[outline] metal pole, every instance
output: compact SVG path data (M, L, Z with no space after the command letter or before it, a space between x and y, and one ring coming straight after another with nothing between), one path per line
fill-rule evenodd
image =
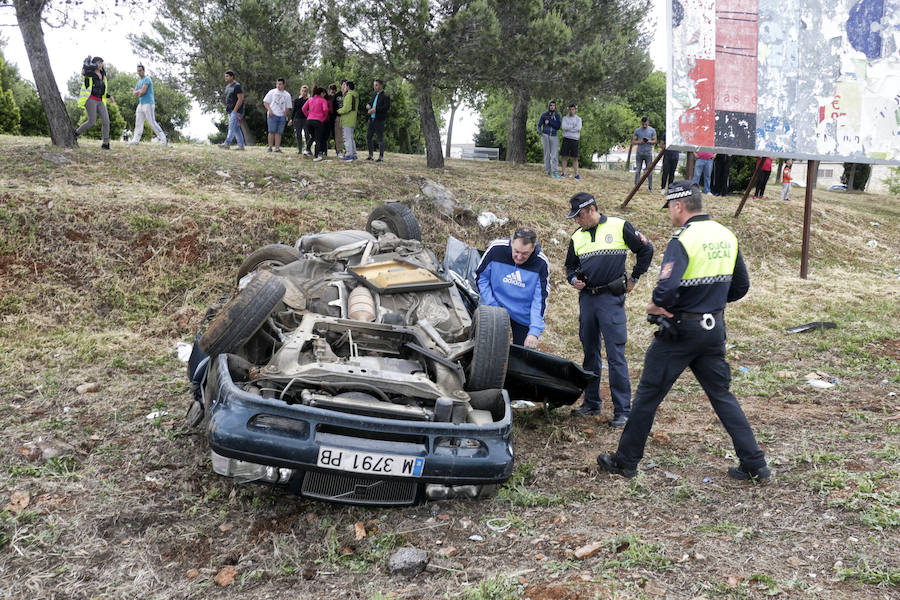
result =
M626 206L639 189L643 183L654 169L657 164L664 154L664 150L660 151L641 177L627 197L621 205L620 208L625 208Z
M807 162L806 190L803 228L800 277L806 280L808 272L808 262L811 216L814 183L819 161L811 160Z
M739 204L734 215L734 219L738 218L742 210L751 190L757 181L763 159L764 158L759 158L757 162L755 170Z

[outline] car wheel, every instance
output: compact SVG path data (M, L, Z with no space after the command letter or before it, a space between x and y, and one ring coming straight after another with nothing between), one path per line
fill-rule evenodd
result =
M285 286L280 280L268 274L255 277L234 299L228 303L212 321L206 331L199 339L198 346L213 360L218 354L231 352L243 346L261 326L285 293Z
M502 307L479 305L474 316L474 330L473 337L475 344L469 369L466 389L473 391L502 388L505 380L508 360L510 327L508 313Z
M249 273L258 269L259 267L268 265L277 266L281 266L295 261L299 259L299 254L297 250L292 247L282 244L269 244L258 249L247 256L239 267L237 275L238 282Z
M367 221L366 230L370 233L374 234L371 225L374 220L379 220L383 222L387 225L390 232L394 234L399 238L404 239L421 240L421 231L419 222L409 207L399 203L389 203L376 207L370 214Z

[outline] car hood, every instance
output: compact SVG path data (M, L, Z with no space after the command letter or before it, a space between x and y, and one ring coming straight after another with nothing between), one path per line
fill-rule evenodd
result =
M586 371L571 361L561 357L512 344L510 350L507 371L504 387L508 392L511 399L524 399L547 403L553 406L571 405L580 397L586 387L597 380L598 376L590 371Z

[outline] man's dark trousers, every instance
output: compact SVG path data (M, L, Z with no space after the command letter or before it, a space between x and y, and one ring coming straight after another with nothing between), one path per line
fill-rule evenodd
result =
M721 312L717 315L715 327L707 332L698 321L685 319L678 324L678 337L674 341L658 337L654 339L646 353L644 367L630 416L619 442L616 458L623 467L635 468L643 455L646 442L652 426L657 408L685 368L690 367L709 399L718 417L731 437L741 465L751 470L766 466L764 454L759 448L743 410L730 390L731 375L729 366L725 360L725 326Z
M625 352L625 346L627 339L627 327L624 306L624 295L613 295L606 293L593 296L581 291L579 295L580 318L580 337L584 352L583 368L601 376L601 336L605 346L609 370L609 382L614 410L614 416L629 414L631 390ZM599 409L601 405L600 388L600 379L585 389L584 406L589 409Z
M377 136L379 149L379 158L383 158L384 151L385 147L384 142L385 120L373 119L369 118L368 122L366 135L368 152L370 159L373 155L374 147L373 140L373 136Z

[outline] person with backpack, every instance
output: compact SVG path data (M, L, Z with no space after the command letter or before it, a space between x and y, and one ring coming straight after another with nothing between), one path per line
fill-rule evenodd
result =
M75 130L76 139L85 131L93 127L99 114L101 119L102 139L101 148L110 150L109 132L110 128L110 121L106 103L115 101L108 93L106 72L103 67L104 61L100 56L86 57L82 69L83 83L78 105L84 107L87 113L87 120Z

